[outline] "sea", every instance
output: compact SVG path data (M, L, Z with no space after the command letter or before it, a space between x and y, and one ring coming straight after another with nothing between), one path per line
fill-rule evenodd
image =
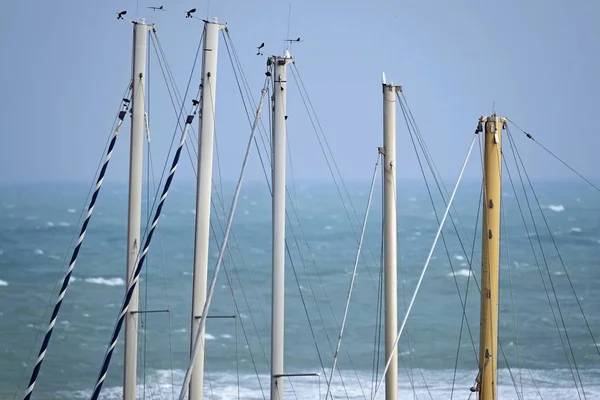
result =
M500 399L600 399L600 194L582 182L571 180L534 180L525 197L520 183L503 187L499 322L498 373L498 390ZM307 374L284 379L285 399L324 399L329 387L337 399L372 399L385 365L381 309L382 208L381 186L376 184L368 215L369 181L336 182L324 181L299 181L288 187L287 246L285 273L285 374ZM0 184L0 399L17 399L24 394L89 202L90 184L76 183ZM480 180L468 180L462 183L429 263L399 343L399 399L476 399L471 390L478 372L481 251ZM206 399L269 399L271 280L271 203L269 189L263 181L247 181L242 189L209 312L206 327L205 394ZM33 399L88 399L94 386L125 295L127 184L106 182L98 197L34 392ZM195 184L176 180L170 190L141 275L138 353L138 399L177 399L189 361L195 202ZM435 211L424 184L408 180L398 182L398 320L400 325L424 267L445 209L436 186L431 186ZM208 279L213 277L235 185L232 181L214 186ZM100 398L120 399L122 395L123 331ZM145 236L155 205L155 192L161 188L146 184L143 190L142 231ZM349 292L350 300L335 373L330 375ZM365 214L368 218L352 291L350 287Z

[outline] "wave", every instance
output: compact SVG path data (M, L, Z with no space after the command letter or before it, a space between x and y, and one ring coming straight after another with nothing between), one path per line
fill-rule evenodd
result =
M8 282L4 281L5 280L0 280L0 286L8 286Z
M565 207L561 204L555 205L551 204L543 207L551 210L552 211L557 212L561 212L565 210Z
M539 370L523 371L513 368L511 371L514 376L523 378L522 385L518 384L518 395L507 369L498 369L498 392L499 398L510 400L524 398L534 398L538 397L568 400L579 398L577 391L573 386L572 377L569 370ZM471 395L470 388L473 384L477 371L457 371L455 386L453 383L453 370L420 370L420 374L415 372L413 384L405 375L399 375L398 398L411 398L415 396L426 398L448 398L453 391L457 398L466 398ZM269 375L240 374L238 387L238 375L234 372L212 372L209 379L210 384L205 381L204 393L206 397L220 400L237 398L239 392L240 398L254 400L267 398L269 393ZM370 394L372 385L370 373L358 372L358 377L351 372L342 372L344 383L336 376L332 382L331 391L333 397L356 400L364 398ZM183 370L148 370L147 376L146 391L179 395L184 375ZM285 398L317 399L323 396L327 386L322 377L293 378L293 389L288 378L283 385ZM598 382L598 370L580 370L587 398L600 398L600 382ZM113 386L104 388L101 398L105 400L122 400L122 386ZM57 393L65 399L88 399L91 393L91 389ZM376 398L382 400L385 396L381 388ZM138 392L142 392L144 388L140 383Z
M463 269L465 268L458 270L453 273L453 272L448 273L447 275L448 277L457 276L468 277L472 275L472 271L468 269Z
M125 282L122 278L111 278L95 277L91 277L93 278L88 278L84 279L85 282L110 286L122 286L126 283Z

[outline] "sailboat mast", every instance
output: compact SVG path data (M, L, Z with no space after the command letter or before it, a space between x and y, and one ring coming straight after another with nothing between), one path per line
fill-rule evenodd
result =
M397 333L397 222L396 199L396 94L402 87L383 82L383 114L384 146L383 150L384 160L384 183L383 187L384 205L384 256L385 342L385 359L391 359L385 378L386 386L386 400L397 400L398 382L398 352L393 350Z
M191 352L199 326L199 319L206 300L209 247L210 221L212 176L214 137L215 123L214 119L215 113L216 86L217 78L218 34L222 25L218 24L216 18L211 22L205 20L201 85L201 110L199 126L199 137L196 208L194 252L191 335ZM198 356L191 375L189 394L189 400L201 400L203 395L204 359L204 328L200 336Z
M284 301L285 269L285 195L286 173L286 88L287 84L286 77L287 63L294 61L287 50L284 57L271 57L268 62L274 64L273 87L272 169L272 311L271 328L271 387L270 396L271 400L283 400L284 348Z
M480 339L479 380L478 384L480 400L492 400L497 398L497 365L498 355L497 351L498 331L499 265L501 190L501 136L503 127L506 119L493 115L489 117L483 117L479 120L485 124L484 177L484 192L482 240L481 306L480 323Z
M129 184L127 258L127 282L133 276L140 247L141 211L143 171L143 164L145 100L145 91L147 48L147 35L150 25L145 24L145 20L141 19L134 23L133 40L132 93L130 155ZM123 394L123 400L136 400L136 385L138 338L138 313L139 291L136 287L131 299L125 322L124 361Z

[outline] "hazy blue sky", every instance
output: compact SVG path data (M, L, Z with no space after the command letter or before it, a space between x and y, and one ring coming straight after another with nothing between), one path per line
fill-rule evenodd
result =
M402 86L438 166L452 178L458 172L479 116L491 113L493 100L499 113L508 116L586 175L597 176L598 136L595 117L600 103L600 27L597 22L600 6L598 1L507 0L502 2L464 1L293 0L290 36L304 38L292 52L345 178L368 178L381 140L381 71ZM122 92L130 77L132 23L116 20L116 12L126 8L129 17L136 17L136 1L3 0L0 15L0 181L91 180L109 131ZM256 56L256 46L264 40L267 53L280 52L286 37L289 1L212 0L209 13L227 24L256 97L264 80L265 58ZM195 6L200 17L206 16L207 0L139 1L139 14L154 22L179 88L184 89L202 30L202 21L184 18L184 11ZM236 178L249 131L223 41L221 41L217 90L217 130L223 175L230 179ZM294 172L297 178L329 178L329 174L295 85L290 78L288 122ZM176 123L154 54L150 68L150 110L153 157L157 170L161 166ZM571 176L564 168L529 141L517 138L531 172L537 176ZM400 176L418 177L419 172L400 113L397 119ZM127 180L129 122L127 118L107 179ZM189 160L185 157L178 178L189 180L193 175ZM258 157L253 157L249 178L261 179ZM169 11L161 13L145 9L162 4ZM194 89L199 83L199 69L191 82ZM469 175L479 174L475 158Z

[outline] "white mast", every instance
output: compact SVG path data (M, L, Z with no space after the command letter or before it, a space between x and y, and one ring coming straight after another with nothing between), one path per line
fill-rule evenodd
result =
M385 75L383 75L383 115L384 145L383 149L384 161L384 183L383 187L384 203L384 280L385 302L385 360L390 359L390 355L393 353L385 378L386 384L386 400L397 400L398 382L398 353L394 347L397 331L397 223L396 198L396 93L401 90L401 86L394 86L385 82Z
M142 198L143 161L145 100L146 63L147 55L147 33L150 25L145 24L144 19L134 22L134 29L132 79L132 115L130 151L129 192L128 219L127 259L127 280L129 281L134 273L140 246L141 202ZM138 311L139 291L136 286L129 306L125 321L124 366L123 400L136 400L136 383L138 340Z
M194 257L191 334L191 345L192 347L199 327L199 318L206 300L210 223L214 131L215 124L214 119L217 75L218 35L223 25L217 23L216 17L213 22L205 21L204 28L203 60L201 82L201 110L199 126L199 138L197 184ZM201 400L202 396L204 369L204 332L201 332L197 361L192 372L189 391L189 400Z
M284 57L271 57L268 62L275 64L273 79L273 104L272 162L272 280L271 361L271 389L270 396L271 400L283 400L284 348L284 296L285 274L285 203L286 161L286 64L293 61L286 49Z

